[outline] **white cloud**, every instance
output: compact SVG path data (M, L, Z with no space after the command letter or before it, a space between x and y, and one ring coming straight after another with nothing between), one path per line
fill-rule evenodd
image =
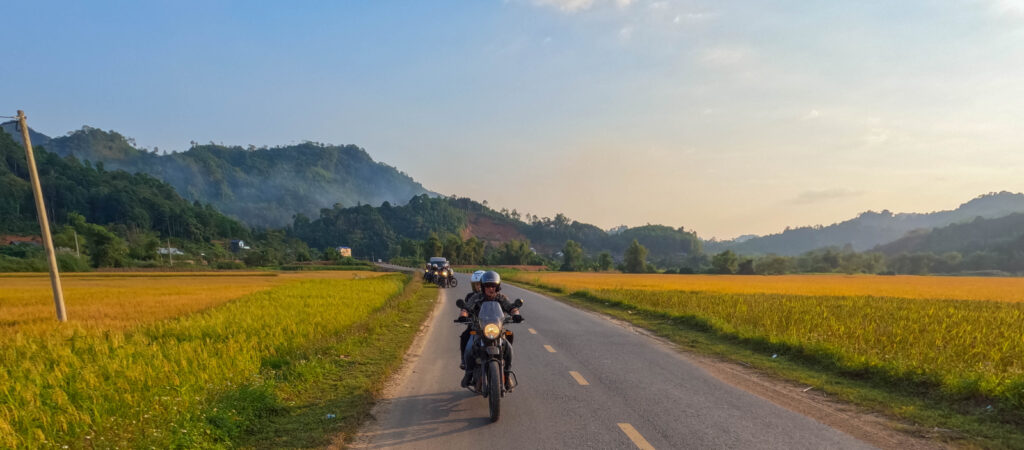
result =
M872 146L882 144L890 140L891 135L889 130L882 128L873 128L862 138L867 145Z
M828 189L812 189L801 192L796 198L792 199L792 203L799 204L810 204L850 197L860 196L864 192L841 188L832 188Z
M631 5L636 0L615 0L615 3L621 8L625 8Z
M570 14L589 9L593 6L595 0L534 0L534 3L541 6L547 6L554 7L562 11Z
M817 118L821 116L821 112L816 109L812 109L806 114L802 117L805 120L812 120Z
M750 51L747 48L735 46L719 46L704 49L700 55L700 60L704 63L711 66L731 66L736 65L748 59L750 55Z
M1024 19L1024 0L989 0L989 8L997 14L1007 16Z
M690 12L683 14L677 14L673 20L673 23L677 24L684 23L698 23L710 20L717 16L717 13L711 12Z
M628 40L632 37L633 31L633 27L631 26L627 26L620 29L619 33L619 37L623 40Z

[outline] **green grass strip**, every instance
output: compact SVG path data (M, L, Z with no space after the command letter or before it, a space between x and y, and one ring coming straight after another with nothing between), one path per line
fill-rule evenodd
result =
M391 300L381 309L346 333L307 348L309 355L298 363L277 360L273 365L279 367L267 372L278 381L276 392L279 401L272 415L255 423L249 434L239 435L234 442L243 447L268 448L319 448L330 444L340 436L346 442L352 438L360 425L368 418L377 396L390 376L401 367L405 353L413 341L422 323L433 309L438 293L436 287L423 285L417 277L413 277L402 295Z

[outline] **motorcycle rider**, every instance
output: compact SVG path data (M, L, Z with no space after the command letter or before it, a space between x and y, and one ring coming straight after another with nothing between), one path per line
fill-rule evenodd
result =
M465 366L463 359L463 355L470 336L472 325L469 321L468 312L465 310L461 310L460 315L457 321L466 322L468 326L460 336L459 354L460 368L464 370ZM472 290L465 297L464 302L468 305L472 303L475 304L475 300L471 300L472 296L481 295L480 278L486 272L482 270L477 270L471 276L471 286Z
M470 297L471 302L467 302L466 307L460 313L460 317L469 317L471 311L474 315L482 303L488 301L499 301L502 311L512 316L513 322L518 323L523 320L518 309L508 297L500 293L501 285L500 275L493 271L488 271L480 276L481 294ZM469 337L463 356L463 360L465 367L465 373L461 383L462 387L467 387L470 382L475 365L475 359L472 354L472 348L479 336L474 334ZM511 371L512 359L512 348L508 339L504 349L505 360L504 369L506 373L506 384L509 379L507 372Z

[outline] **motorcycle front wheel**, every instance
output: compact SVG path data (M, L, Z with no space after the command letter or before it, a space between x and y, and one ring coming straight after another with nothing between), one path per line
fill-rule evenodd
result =
M488 396L490 412L490 418L491 422L495 422L499 419L500 413L500 407L502 376L499 363L496 361L489 361L487 367L488 387Z
M450 282L451 287L457 287L458 284L457 279L453 278L452 278Z

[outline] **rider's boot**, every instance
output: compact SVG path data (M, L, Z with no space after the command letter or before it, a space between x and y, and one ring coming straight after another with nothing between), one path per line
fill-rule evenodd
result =
M464 376L461 381L461 387L465 388L469 386L472 376L471 371L467 370L466 369Z

